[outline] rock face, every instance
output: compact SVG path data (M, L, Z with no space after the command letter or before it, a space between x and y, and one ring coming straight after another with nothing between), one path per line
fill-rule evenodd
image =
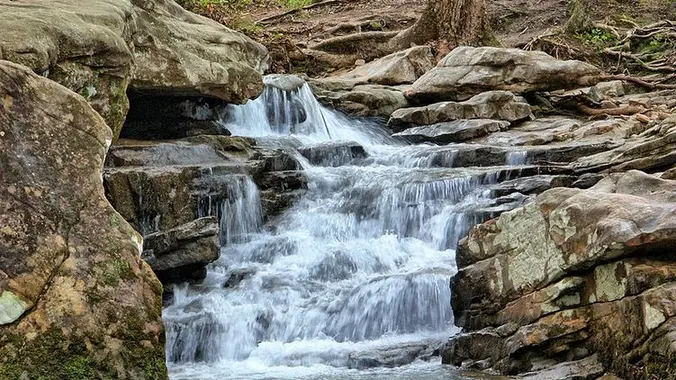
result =
M529 104L523 99L507 91L490 91L475 96L465 102L443 102L421 107L399 109L392 114L388 124L394 131L400 131L411 125L430 125L450 121L466 119L482 119L505 120L511 122L525 119L531 117L531 109Z
M135 89L185 96L210 96L234 103L241 102L259 94L262 89L261 73L267 63L267 52L263 46L211 20L185 11L172 0L90 0L85 8L79 0L45 2L32 0L19 4L7 1L0 3L0 24L4 27L0 38L0 58L25 65L37 72L43 74L85 97L96 111L100 113L113 131L113 138L117 139L129 106L126 91L129 85Z
M141 256L151 267L163 283L180 282L188 280L199 280L206 277L206 265L218 259L220 246L219 241L219 224L216 217L212 216L198 219L165 232L159 232L148 235L144 238L144 251Z
M162 231L168 231L207 215L217 215L224 201L240 196L246 189L246 174L259 186L261 200L264 204L263 217L268 218L276 215L276 211L284 208L306 184L298 163L293 157L281 150L257 149L253 140L247 138L223 136L196 136L191 138L166 142L140 142L121 139L119 143L111 148L104 172L104 184L108 198L113 205L128 222L144 235Z
M588 190L557 188L542 193L534 202L474 228L460 246L457 255L459 271L452 283L453 303L456 321L466 332L452 339L444 349L444 363L495 368L506 374L522 373L537 368L543 364L582 359L596 354L605 369L624 374L627 379L642 379L645 372L663 379L673 375L675 369L673 360L676 331L676 265L672 256L676 241L676 183L637 171L612 174Z
M167 377L164 359L164 332L161 317L161 285L148 266L139 258L142 239L111 206L104 196L101 179L104 157L112 136L103 119L80 96L49 80L35 75L28 68L0 60L0 365L0 379L34 379L112 378L163 379Z
M476 47L461 46L453 50L438 63L436 67L427 72L416 81L407 96L416 102L433 99L454 100L464 100L485 91L502 90L518 93L538 91L576 88L595 84L600 71L594 66L578 61L564 61L558 60L541 51L526 51L519 49L512 49L488 47Z

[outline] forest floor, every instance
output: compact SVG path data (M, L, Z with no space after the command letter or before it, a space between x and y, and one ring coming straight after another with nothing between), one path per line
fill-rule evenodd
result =
M645 76L649 72L643 64L645 59L672 67L676 64L676 28L670 28L649 38L636 41L625 50L637 54L640 60L606 52L606 48L616 48L630 30L662 20L676 20L676 0L596 0L598 5L592 9L594 27L582 33L566 34L564 26L570 17L569 0L488 0L490 22L498 44L503 46L543 50L562 59L575 58L592 62L610 72ZM425 7L426 0L327 0L314 3L309 0L181 0L182 5L193 11L214 19L255 39L268 47L272 58L271 73L302 72L312 76L324 76L354 67L318 61L307 56L303 50L335 37L366 32L393 32L405 29L415 22ZM442 56L447 52L437 48L438 55ZM666 69L661 73L676 74Z

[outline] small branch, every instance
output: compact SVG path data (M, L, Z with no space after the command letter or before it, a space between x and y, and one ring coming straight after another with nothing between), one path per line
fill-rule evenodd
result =
M343 1L341 0L327 0L317 3L311 4L307 6L300 8L293 9L283 13L266 17L255 22L257 23L263 24L277 19L300 12L302 10L307 10L318 7L328 5L340 3Z

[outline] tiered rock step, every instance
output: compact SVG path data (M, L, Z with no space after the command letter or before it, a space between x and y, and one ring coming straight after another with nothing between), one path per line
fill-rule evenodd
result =
M218 258L218 237L220 229L218 225L224 203L239 195L249 178L255 182L261 198L263 217L267 219L272 218L290 205L302 192L306 185L306 180L296 159L283 150L258 148L252 139L223 136L198 136L179 140L153 141L121 140L109 150L103 177L106 194L110 202L123 217L148 239L151 248L145 255L160 278L166 282L177 282L202 279L206 274L205 265ZM203 233L205 228L202 222L209 215L216 224L215 236ZM160 249L153 249L155 242L177 234L188 237L184 239L169 239L173 242Z

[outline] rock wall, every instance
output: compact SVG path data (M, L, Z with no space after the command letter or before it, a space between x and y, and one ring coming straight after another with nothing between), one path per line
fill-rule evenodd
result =
M671 378L676 370L674 359L676 343L676 274L673 253L676 246L676 181L666 180L638 171L610 175L588 190L557 188L542 193L534 202L474 228L458 248L459 271L452 283L455 320L466 332L451 340L444 349L443 362L481 368L493 367L506 374L516 374L539 369L561 362L589 358L596 354L601 365L590 377L600 376L606 368L629 379Z
M94 378L163 379L167 377L164 356L164 330L161 318L161 285L147 264L140 259L142 239L105 199L102 181L102 166L112 135L101 116L92 109L83 98L51 80L38 76L25 67L6 61L0 61L0 379L84 379Z

